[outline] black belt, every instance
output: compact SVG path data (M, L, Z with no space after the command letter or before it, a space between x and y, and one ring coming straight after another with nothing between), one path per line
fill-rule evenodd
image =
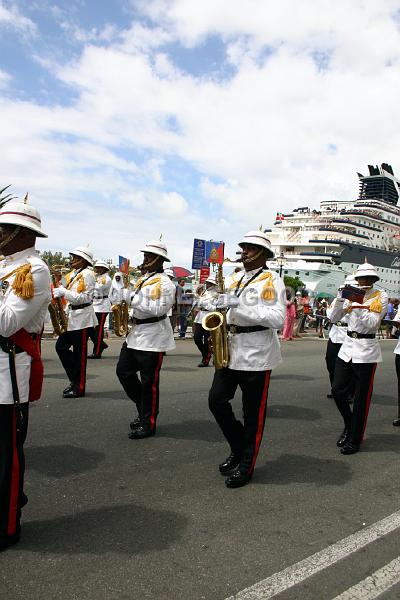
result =
M144 324L153 323L161 321L167 318L167 315L163 315L159 317L154 317L146 319L139 319L133 318L132 322L137 325Z
M241 326L233 324L229 324L228 326L228 330L229 332L234 334L247 333L269 330L269 327L259 326Z
M361 334L357 332L353 331L347 331L347 335L352 338L357 339L375 339L376 335L374 334Z
M0 347L2 351L6 353L10 353L14 349L15 354L21 353L25 351L24 350L18 346L9 338L0 335ZM29 334L32 338L34 341L36 339L38 334L34 333L29 333Z
M90 303L86 303L78 305L74 305L70 304L71 311L72 310L76 310L88 307L92 305L91 301Z
M341 323L340 321L335 324L340 327L344 327L347 328L348 326L348 324L346 323Z
M106 295L104 296L98 297L94 297L94 300L106 299L110 296Z

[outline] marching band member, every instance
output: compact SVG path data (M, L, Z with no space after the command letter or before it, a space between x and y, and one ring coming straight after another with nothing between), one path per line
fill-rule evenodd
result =
M268 390L271 372L281 361L280 346L277 331L283 327L286 307L285 284L275 272L268 271L265 261L273 256L270 242L262 231L250 231L243 238L239 244L245 271L238 280L231 277L227 281L227 289L231 293L219 295L216 305L217 310L227 308L228 338L230 359L228 367L216 370L209 394L209 407L230 446L231 453L219 467L220 474L227 476L225 483L230 489L246 485L252 477L264 430ZM243 425L234 415L230 402L233 398L238 385L242 391ZM208 303L206 309L213 309Z
M93 342L93 353L87 357L93 359L101 359L103 350L108 347L104 340L104 330L106 319L111 310L111 303L109 297L110 290L112 282L110 276L108 275L109 265L103 261L97 261L94 266L94 268L96 279L93 301L93 305L98 323L98 324L89 335Z
M336 323L331 323L327 345L325 359L329 376L330 384L332 389L332 387L337 356L342 345L346 338L349 314L345 314L341 320ZM344 286L357 286L357 282L352 274L346 277L344 282ZM332 306L327 308L327 318L331 320ZM353 384L351 384L349 391L349 399L352 400L353 394ZM329 398L333 398L332 391L326 396Z
M341 448L341 453L347 455L358 452L363 439L372 395L374 377L377 364L382 361L381 350L376 335L381 321L387 311L388 297L385 291L373 290L373 284L380 280L375 267L365 262L359 266L355 275L359 287L365 291L364 298L360 301L354 301L354 296L346 300L342 295L334 300L331 307L331 319L333 323L341 320L348 312L348 331L337 357L332 389L335 402L344 422L344 430L337 442L337 446ZM353 377L355 384L354 406L352 412L348 400L348 389Z
M25 203L11 201L0 208L0 251L5 257L0 264L0 279L4 293L0 301L0 456L0 551L19 541L21 509L28 501L23 491L25 463L23 446L26 438L28 425L28 402L40 399L43 376L43 367L40 355L40 339L51 296L49 270L35 249L35 237L48 237L41 229L41 219L37 210Z
M61 285L53 290L54 298L62 297L67 300L68 328L66 332L61 334L56 343L56 350L70 383L63 391L63 398L75 398L84 396L86 384L87 349L88 335L91 328L96 327L97 321L93 305L93 298L95 286L95 278L91 267L94 261L92 252L88 247L79 246L70 253L70 262L73 270L67 277L67 282L65 287Z
M202 356L202 360L198 365L198 367L207 367L211 358L211 353L209 345L209 338L210 334L202 325L202 321L207 312L203 309L199 308L194 320L194 328L193 339ZM200 302L206 303L217 295L215 277L214 275L210 275L205 282L206 289L202 296L197 301L197 305L198 307Z
M138 416L131 424L130 439L141 439L154 435L156 431L156 422L159 409L159 375L163 360L164 353L175 348L172 328L167 314L174 302L175 287L168 276L163 271L163 262L169 261L166 245L158 241L149 241L141 252L144 253L143 269L145 273L135 284L133 292L125 289L124 298L132 308L134 325L121 349L116 371L121 384L129 398L136 404Z

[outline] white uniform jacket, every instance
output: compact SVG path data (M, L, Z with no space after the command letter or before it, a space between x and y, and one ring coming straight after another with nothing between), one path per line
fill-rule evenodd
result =
M349 314L345 314L340 321L336 323L332 323L329 332L329 338L332 343L338 344L342 344L347 336L348 324ZM332 308L328 306L327 312L327 316L329 320L331 320Z
M368 307L368 309L355 308L360 304L350 302L341 298L336 298L331 305L331 322L341 321L345 314L348 314L348 332L356 332L360 334L376 334L379 328L380 322L387 312L388 298L386 292L373 290L367 291L362 305ZM366 339L361 339L353 338L346 334L346 337L338 354L339 358L346 362L361 363L376 363L382 361L381 351L379 343L376 338Z
M238 305L234 308L230 308L227 312L227 325L250 326L261 326L269 328L261 331L245 333L229 333L228 337L230 357L229 368L233 370L254 371L270 370L276 367L282 360L277 330L282 329L284 323L286 311L286 295L284 283L276 273L265 269L246 286L247 282L257 274L259 270L244 272L238 279L237 274L228 278L225 285L228 293L240 295L237 299ZM207 310L212 310L212 305L206 306Z
M41 333L51 298L50 276L48 267L39 256L37 251L33 247L8 256L0 264L0 279L18 267L30 263L32 267L31 271L33 282L34 296L30 299L24 299L16 295L11 287L16 275L3 279L6 288L0 300L0 335L8 337L14 334L22 328L31 333ZM15 355L15 359L20 402L28 402L29 384L31 365L31 358L25 351ZM10 375L8 354L0 350L0 404L13 404L13 398Z
M109 297L110 290L112 281L108 274L97 276L96 280L93 299L93 304L95 313L109 313L111 310L111 303Z
M95 286L95 277L93 272L90 268L86 268L80 271L73 271L69 276L64 296L68 303L67 309L68 321L68 331L73 331L87 328L94 327L98 324L93 305L93 298ZM72 309L73 306L78 306L88 304L90 305L83 308Z
M130 295L128 302L132 308L132 314L134 319L147 319L167 315L175 300L175 286L167 275L163 273L154 273L145 275L136 282L134 291ZM163 352L174 349L175 345L171 324L169 317L153 323L135 324L129 333L126 341L128 348L147 351L159 352Z

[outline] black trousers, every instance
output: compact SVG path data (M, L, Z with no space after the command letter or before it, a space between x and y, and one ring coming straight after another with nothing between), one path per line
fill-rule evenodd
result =
M339 343L335 343L328 339L325 358L330 381L332 387L333 381L336 362L336 359L342 345Z
M194 329L193 339L202 356L202 360L208 364L211 357L211 354L208 341L209 343L210 332L206 330L202 327L201 323L196 323Z
M101 356L102 352L105 348L104 341L104 331L105 323L109 313L96 313L96 317L98 321L98 325L95 327L90 329L88 337L93 341L93 355L97 356Z
M400 356L399 354L395 354L395 365L397 378L398 390L398 418L400 418Z
M216 371L209 394L209 407L230 446L232 452L242 455L239 470L252 475L259 450L264 430L268 392L271 371L242 371L225 368ZM235 417L230 401L234 396L238 385L242 392L243 424Z
M163 360L164 353L130 349L125 342L122 346L116 370L117 375L120 382L127 395L136 405L139 417L144 427L149 428L152 432L156 427L156 422L159 411L159 375ZM141 375L139 380L138 372Z
M86 379L87 355L87 345L89 328L72 331L68 331L60 335L56 343L56 350L64 369L71 383L83 394L85 393Z
M22 403L18 409L14 404L0 404L0 542L5 542L9 536L18 536L20 531L21 503L23 492L25 461L23 446L27 435L29 410L28 403Z
M343 418L345 427L349 430L351 442L358 445L361 444L366 426L372 394L374 377L376 369L376 363L360 363L346 362L338 357L336 363L333 385L332 390L337 407ZM353 409L352 411L348 401L348 389L352 379L354 382L354 400Z

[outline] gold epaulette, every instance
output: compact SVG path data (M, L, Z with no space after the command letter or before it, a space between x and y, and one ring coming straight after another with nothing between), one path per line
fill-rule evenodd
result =
M273 277L271 272L264 272L259 275L252 283L256 283L258 282L265 281L264 285L261 292L261 298L264 300L271 300L275 298L275 290L273 284ZM230 290L235 289L237 285L237 281L235 281L227 288ZM243 288L247 283L242 281L239 286L239 289Z
M383 308L381 300L381 292L377 291L367 300L373 299L372 303L369 306L369 310L372 312L380 313L381 312Z
M34 291L33 280L31 270L33 266L29 263L20 266L4 276L0 279L1 281L6 280L14 275L15 275L14 281L11 286L15 294L25 300L28 300L34 297Z
M71 279L71 274L67 274L69 275L68 280L68 284L67 282L66 287L67 289L71 289L72 285L78 282L77 290L77 293L82 293L87 290L86 289L85 281L82 273L79 273L78 275L72 278Z
M137 282L134 285L134 289L136 289L140 286L142 288L143 288L150 285L156 284L154 289L151 290L150 295L151 300L158 300L161 296L161 278L159 275L158 277L152 278L148 280L144 283L141 285L142 280L143 282L143 277L139 278Z

